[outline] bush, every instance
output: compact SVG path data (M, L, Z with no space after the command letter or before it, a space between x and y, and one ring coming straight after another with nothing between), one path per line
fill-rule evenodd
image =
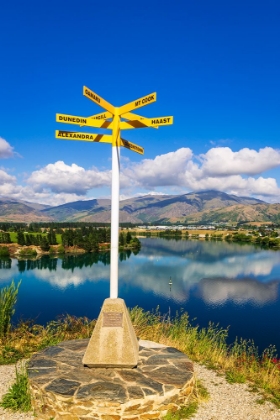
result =
M26 369L22 366L19 371L16 367L16 379L14 384L9 388L8 392L4 395L0 404L3 408L8 409L15 411L27 412L31 410L31 397L29 389L28 380Z
M0 247L0 257L9 257L10 255L10 253L8 247Z
M11 327L11 319L15 311L14 307L17 301L17 297L19 288L21 281L16 285L13 280L10 285L0 290L0 338L5 337L9 331Z
M65 249L63 245L59 245L61 246L58 246L57 251L59 254L64 254L65 253Z
M24 248L20 250L19 255L19 256L24 257L33 257L37 256L37 253L35 249L29 248Z

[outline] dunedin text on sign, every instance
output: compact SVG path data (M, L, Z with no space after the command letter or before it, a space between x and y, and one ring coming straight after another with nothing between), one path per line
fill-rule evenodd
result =
M67 114L56 114L56 121L61 123L72 124L83 126L85 125L86 126L98 128L107 128L111 125L111 121L106 121L102 119L94 119L85 117L69 115Z

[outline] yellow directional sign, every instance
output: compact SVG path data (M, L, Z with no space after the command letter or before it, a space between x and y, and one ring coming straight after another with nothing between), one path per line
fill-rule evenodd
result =
M140 128L151 127L150 120L147 118L133 113L129 113L129 112L122 115L122 118L128 119L130 121L122 122L120 128L125 129ZM157 126L153 126L153 128L158 128Z
M56 114L56 121L61 123L72 124L83 126L86 126L100 128L108 128L112 122L103 120L89 118L87 117L76 116L65 114Z
M142 128L146 128L151 126L149 125L147 125L140 121L136 120L132 121L121 121L120 124L120 129L127 129ZM153 127L156 128L158 127Z
M172 125L173 123L173 116L167 116L163 117L158 117L146 119L148 120L151 127L155 126Z
M78 140L82 141L108 143L112 143L112 136L110 135L96 134L80 132L74 132L57 130L55 132L55 137L59 139L68 140Z
M123 118L126 118L130 120L128 121L124 121L120 123L120 128L123 129L127 129L140 128L149 127L158 128L158 126L168 125L172 125L173 123L173 116L158 117L152 118L147 118L136 115L132 113L127 113L122 115Z
M119 108L119 115L124 115L122 114L127 113L132 110L135 109L139 108L143 106L148 105L156 101L156 92L150 94L138 99L134 101L124 105Z
M105 109L112 114L115 114L115 107L105 100L98 95L90 89L85 86L83 86L83 95L85 96L97 104Z
M88 118L92 119L105 120L113 117L113 115L109 112L104 112L102 113L96 114L89 117Z
M121 138L121 146L122 146L128 149L143 155L144 153L144 148L126 140Z

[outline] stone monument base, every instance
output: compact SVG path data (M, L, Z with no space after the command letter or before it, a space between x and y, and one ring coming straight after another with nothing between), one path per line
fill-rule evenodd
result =
M107 298L104 302L83 359L83 364L89 367L124 367L130 368L137 367L139 347L136 335L132 325L130 317L127 308L123 299L119 298Z
M28 366L28 373L32 399L32 405L39 420L139 420L158 419L165 415L168 410L177 409L182 405L186 404L194 386L193 364L186 356L175 348L163 346L156 343L140 340L139 362L137 368L88 368L83 365L82 359L89 341L89 339L66 341L35 354L31 359Z

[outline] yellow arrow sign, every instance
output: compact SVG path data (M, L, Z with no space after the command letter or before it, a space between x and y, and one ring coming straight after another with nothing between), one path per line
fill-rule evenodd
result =
M112 114L115 114L115 107L105 100L98 95L90 89L85 86L83 86L83 95L85 96L97 104L105 109Z
M122 146L128 149L143 155L144 153L144 148L126 140L121 138L121 146Z
M140 128L151 127L150 121L148 118L132 113L126 113L122 115L122 118L128 119L130 121L122 122L121 123L120 128L125 129ZM158 128L157 126L153 126L153 128Z
M105 120L113 117L113 115L109 112L104 112L102 113L96 114L89 117L88 118L92 119Z
M151 127L137 120L133 120L135 121L121 121L120 124L120 129L129 129L140 128L144 128ZM155 127L153 128L158 128L156 127Z
M134 101L124 105L119 108L119 115L124 115L122 114L127 113L132 110L138 108L148 105L156 101L156 92L150 94L138 99Z
M57 130L55 132L55 137L59 139L66 140L76 140L92 142L97 142L112 143L112 136L110 135L96 134L80 132L74 132Z
M151 127L155 126L172 125L173 123L173 116L166 116L162 117L158 117L146 119L148 120Z
M122 121L120 124L120 128L123 129L143 128L148 127L158 128L158 126L168 125L172 125L173 123L173 116L158 117L152 118L148 118L142 117L138 115L134 115L133 113L127 113L122 115L123 118L127 118L131 121ZM133 116L137 118L133 119Z
M62 123L79 125L82 126L86 126L100 128L108 128L112 122L108 121L88 118L88 117L75 116L66 114L56 114L56 121Z

